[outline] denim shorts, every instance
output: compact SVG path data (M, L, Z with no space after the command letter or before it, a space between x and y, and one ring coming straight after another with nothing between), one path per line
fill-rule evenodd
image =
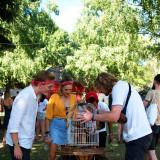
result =
M39 112L38 112L37 119L40 120L45 120L45 113Z

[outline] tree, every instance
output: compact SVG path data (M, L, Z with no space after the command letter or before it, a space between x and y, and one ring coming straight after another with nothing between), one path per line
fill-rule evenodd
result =
M132 4L133 5L140 6L138 7L140 11L140 15L143 20L143 22L141 32L144 34L148 34L153 38L158 38L159 40L160 36L160 31L159 33L160 27L160 1L158 0L134 0Z
M11 32L10 31L9 28L6 28L6 22L7 24L12 22L17 15L19 4L18 0L1 0L0 11L0 25L1 23L0 32L0 50L8 49L12 49L15 48L15 47L11 41L8 37L7 34ZM7 44L9 45L6 45Z
M113 74L122 80L126 80L132 84L142 87L148 83L144 77L142 79L142 75L146 72L144 66L140 64L140 59L145 61L151 59L155 53L150 47L154 45L154 41L150 41L143 37L144 36L139 36L139 32L142 22L139 16L139 11L135 9L126 3L119 0L100 1L96 0L84 0L85 9L82 14L72 35L72 39L80 44L80 49L75 51L75 55L67 58L67 65L65 68L69 74L72 70L72 75L84 84L86 84L89 88L93 88L93 82L98 73L104 71L108 72ZM139 80L141 77L142 81Z
M1 79L0 84L2 87L5 86L9 88L14 87L14 85L18 83L22 87L26 86L30 82L32 77L38 72L43 69L43 70L48 68L54 65L60 65L65 66L66 62L66 57L69 55L73 55L73 49L75 45L70 40L68 33L58 28L47 12L43 10L39 10L39 1L32 2L28 0L24 0L19 7L19 13L12 23L12 27L10 37L12 40L16 47L13 51L3 51L3 56L0 57L0 77ZM56 15L59 12L53 6L49 9L55 9Z

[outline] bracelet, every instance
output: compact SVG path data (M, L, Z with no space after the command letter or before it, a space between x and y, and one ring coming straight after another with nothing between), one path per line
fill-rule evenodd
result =
M45 135L45 137L51 136L49 132L48 134Z
M13 143L13 146L18 146L19 144L19 142L15 142L17 143Z
M109 131L109 135L113 135L113 132L111 131Z
M95 114L93 114L91 120L94 121L95 121L94 118Z
M49 134L50 132L51 131L46 131L45 134Z

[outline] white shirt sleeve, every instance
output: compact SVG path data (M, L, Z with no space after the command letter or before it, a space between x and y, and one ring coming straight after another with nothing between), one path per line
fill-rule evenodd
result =
M47 99L43 99L45 100L43 101L45 106L48 104L48 100Z
M25 111L27 107L27 105L26 101L24 97L19 97L21 98L16 98L13 104L10 118L8 127L7 129L9 133L15 133L19 132L19 127L24 114L25 114Z
M112 105L122 105L123 106L124 105L128 94L129 88L128 84L125 82L121 83L117 83L113 88L112 92L112 96L113 102L112 100Z

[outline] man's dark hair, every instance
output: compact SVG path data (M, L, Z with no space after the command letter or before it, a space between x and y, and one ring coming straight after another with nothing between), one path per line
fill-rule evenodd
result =
M160 86L160 74L157 74L154 78L154 79Z

